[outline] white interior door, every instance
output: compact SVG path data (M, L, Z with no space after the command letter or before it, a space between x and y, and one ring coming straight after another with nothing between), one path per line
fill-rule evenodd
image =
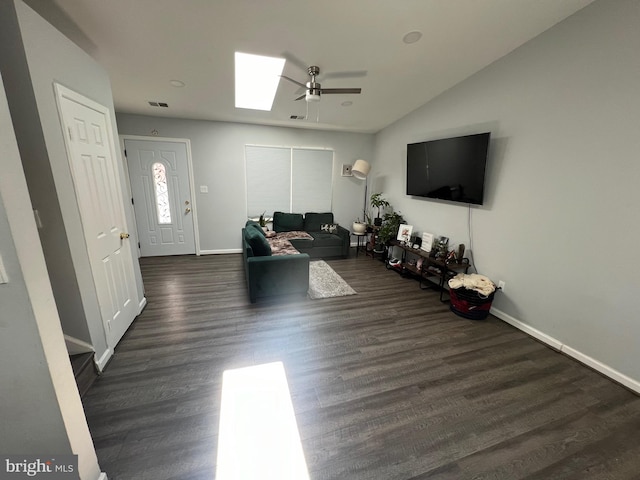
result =
M137 313L136 290L130 245L126 228L123 200L123 192L119 179L113 140L113 132L108 109L60 85L56 85L58 104L65 132L67 149L89 257L108 344L114 348L133 321Z
M186 142L172 141L125 139L124 144L126 153L139 240L141 256L196 254L192 199L187 147Z

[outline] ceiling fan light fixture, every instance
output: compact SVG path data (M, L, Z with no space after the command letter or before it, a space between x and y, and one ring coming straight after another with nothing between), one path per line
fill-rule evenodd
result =
M320 102L320 94L318 93L313 93L309 91L307 91L305 95L305 98L306 102Z

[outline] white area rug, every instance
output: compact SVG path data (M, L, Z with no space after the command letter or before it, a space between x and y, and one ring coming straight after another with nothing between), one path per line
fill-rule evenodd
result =
M311 261L309 267L309 285L308 296L312 299L326 298L353 295L358 293L346 283L342 277L338 274L322 259L317 261Z

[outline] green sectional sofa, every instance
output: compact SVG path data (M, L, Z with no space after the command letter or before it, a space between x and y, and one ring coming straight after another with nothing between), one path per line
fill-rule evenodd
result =
M255 303L258 298L269 297L279 295L298 294L307 295L309 283L309 255L303 254L272 256L269 244L260 226L254 222L248 222L242 230L243 253L248 291L251 303Z
M242 231L242 247L249 296L251 303L255 302L260 298L282 295L301 294L306 295L309 285L309 258L348 256L349 250L350 232L344 228L333 224L333 213L307 213L306 215L275 212L273 223L275 233L290 232L307 232L311 238L292 238L288 247L293 251L283 255L277 248L273 256L272 249L264 231L257 222L248 221Z
M350 241L350 231L334 223L333 212L317 213L309 212L304 215L291 213L274 212L273 221L273 228L275 232L304 231L310 234L314 239L292 239L291 244L302 253L307 253L312 258L347 257L349 253ZM333 225L332 232L327 229L323 230L323 226Z

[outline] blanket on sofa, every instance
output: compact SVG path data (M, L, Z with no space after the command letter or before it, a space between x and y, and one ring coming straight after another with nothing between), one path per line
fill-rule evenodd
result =
M296 249L295 249L289 240L292 239L314 239L311 235L304 231L290 231L286 232L279 232L275 237L267 238L267 240L271 248L271 253L273 256L280 255L288 255L301 253Z

